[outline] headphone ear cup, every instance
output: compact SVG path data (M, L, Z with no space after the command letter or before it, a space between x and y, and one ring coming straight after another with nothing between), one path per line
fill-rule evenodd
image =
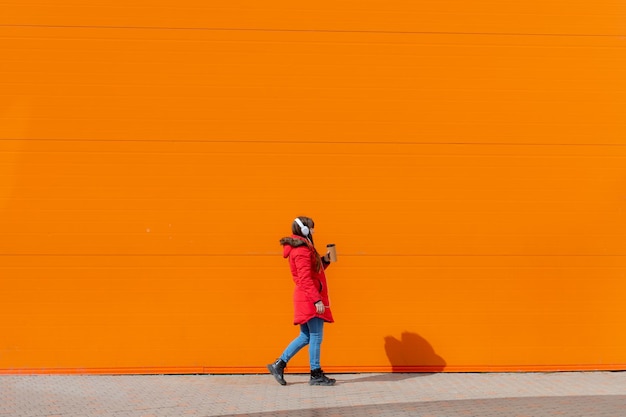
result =
M309 236L309 228L298 218L297 217L294 221L297 223L300 228L301 232L304 236Z

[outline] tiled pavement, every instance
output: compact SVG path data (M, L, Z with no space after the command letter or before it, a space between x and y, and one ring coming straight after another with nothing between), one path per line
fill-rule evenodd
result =
M565 372L561 373L484 373L396 374L351 374L333 375L338 381L335 387L310 387L306 375L286 375L288 386L279 386L270 375L71 376L0 376L0 417L40 417L49 416L72 417L112 416L116 417L215 416L297 417L380 416L443 417L451 416L510 417L578 416L585 417L626 417L626 372Z

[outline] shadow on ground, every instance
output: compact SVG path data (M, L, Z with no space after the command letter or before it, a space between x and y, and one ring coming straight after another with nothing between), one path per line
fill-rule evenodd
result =
M621 417L626 415L626 395L610 396L576 396L508 398L413 402L391 403L344 407L331 407L288 410L226 415L222 417L311 417L334 416L356 416L360 417L390 415L401 417L438 416L452 417L485 416L515 416L554 417L555 415L569 417L577 416L594 417Z
M432 375L435 373L385 373L387 374L372 375L360 378L357 378L344 381L338 381L341 385L346 384L358 382L396 382L414 378L422 377Z

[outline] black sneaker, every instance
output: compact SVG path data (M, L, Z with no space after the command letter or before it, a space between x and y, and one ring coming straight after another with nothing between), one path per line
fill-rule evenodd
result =
M276 381L281 385L286 385L287 383L284 378L284 370L287 364L281 359L277 359L275 363L267 365L267 368L271 374L275 377Z
M317 369L312 371L311 370L311 375L309 385L330 386L334 385L336 381L335 379L329 378L323 373L322 369Z

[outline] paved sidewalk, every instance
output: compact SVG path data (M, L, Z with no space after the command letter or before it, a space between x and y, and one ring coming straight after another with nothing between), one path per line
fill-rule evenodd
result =
M335 387L312 387L307 384L307 375L286 375L288 386L279 386L270 375L79 376L0 376L0 417L40 417L49 416L72 417L112 416L116 417L217 416L295 417L380 416L443 417L451 416L510 417L578 416L585 417L626 417L626 372L565 372L561 373L533 373L345 374L333 375L338 381Z

